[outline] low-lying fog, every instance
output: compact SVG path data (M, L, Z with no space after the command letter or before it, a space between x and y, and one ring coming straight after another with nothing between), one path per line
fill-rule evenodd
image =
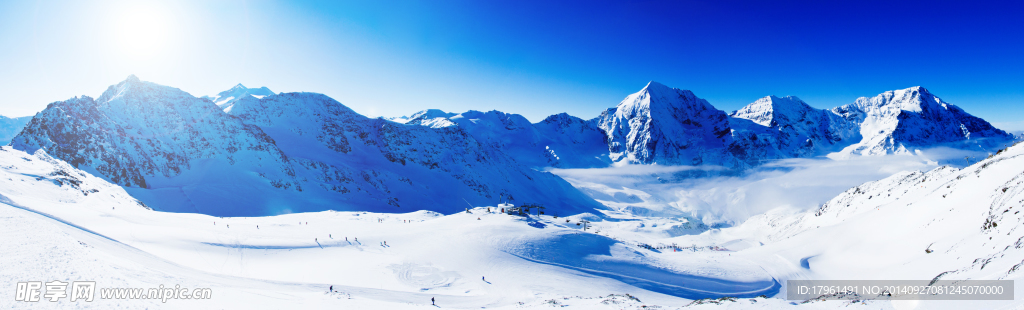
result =
M844 191L865 182L881 179L901 171L929 170L942 165L964 167L967 163L965 156L971 157L970 163L985 158L989 153L945 148L936 148L909 154L878 156L854 156L847 158L786 159L775 161L741 173L735 173L719 167L698 166L625 165L607 168L579 169L549 169L600 202L614 209L642 216L667 217L685 217L702 220L708 226L728 226L738 224L750 217L777 208L788 208L798 211L813 209Z

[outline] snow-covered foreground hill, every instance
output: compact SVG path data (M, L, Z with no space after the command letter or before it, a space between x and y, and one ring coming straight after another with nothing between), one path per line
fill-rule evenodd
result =
M0 148L0 210L4 240L0 245L0 286L4 287L1 305L18 307L177 308L233 308L336 307L366 309L425 309L433 296L442 308L544 308L559 306L582 309L637 309L643 306L710 308L830 309L838 307L903 309L915 303L867 302L863 303L784 301L784 280L798 279L1020 279L1019 267L1024 263L1022 217L1017 211L1024 196L1024 148L1022 144L962 170L944 167L927 172L907 172L853 188L813 212L793 214L774 210L735 227L673 238L663 233L679 222L611 213L604 221L593 215L521 218L477 209L445 216L427 211L399 214L331 211L248 218L222 218L196 214L167 213L150 210L116 186L39 152L32 155L7 147ZM174 286L213 289L212 300L99 300L92 304L12 302L16 281L71 281L96 280L98 288ZM966 302L921 302L920 309L977 307L990 308L1021 306L1017 301ZM676 244L684 250L645 248L639 244L658 246ZM744 298L714 301L692 299L736 295ZM575 224L584 219L594 221L586 232Z
M775 277L785 279L910 279L933 280L992 279L1019 280L1024 274L1019 272L1024 263L1024 214L1020 214L1024 197L1024 145L1017 145L963 169L944 166L924 172L903 172L878 181L866 183L848 190L811 212L788 214L781 209L752 218L740 226L714 231L697 236L684 236L670 240L681 244L720 245L742 250L733 256L759 258L759 263ZM995 308L1000 302L975 303L971 308ZM932 301L922 308L929 309L950 304ZM1022 290L1017 285L1016 297L1019 301Z
M277 308L297 306L371 308L425 308L432 296L445 308L517 308L524 303L539 307L554 299L559 303L611 309L623 305L648 303L677 304L687 301L661 293L708 295L772 295L780 285L756 269L728 271L713 278L695 271L706 267L678 266L661 257L649 257L632 246L600 235L580 232L575 220L568 223L546 216L532 221L479 209L447 216L425 211L403 214L380 214L361 212L322 212L251 218L221 218L204 215L156 212L145 207L120 188L38 151L34 156L5 146L0 149L0 211L4 237L0 285L11 287L22 281L96 281L99 288L174 286L213 289L213 300L131 301L101 300L93 304L10 303L14 306L93 306L101 308L169 306L177 308L254 306L258 308ZM4 290L3 303L14 301L12 290ZM341 293L327 293L330 286Z

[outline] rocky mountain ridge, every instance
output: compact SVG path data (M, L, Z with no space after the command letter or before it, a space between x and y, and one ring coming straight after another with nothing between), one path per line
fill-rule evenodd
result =
M192 212L223 216L252 216L322 210L362 210L388 212L427 210L449 213L461 211L469 205L494 205L500 197L510 197L520 202L545 203L551 212L590 212L602 206L556 176L524 167L503 153L477 141L460 127L436 128L399 125L386 120L366 118L325 95L306 93L271 94L262 98L242 96L226 112L209 100L197 98L179 89L142 81L133 76L109 88L98 100L83 96L52 103L35 117L12 142L13 148L31 153L40 150L118 185L157 211Z
M690 91L671 88L656 82L651 82L638 92L630 95L615 107L606 110L597 118L586 120L567 115L556 115L534 125L520 115L496 111L455 114L437 111L405 124L435 127L462 126L479 140L488 141L526 165L538 167L577 168L605 167L614 164L712 165L741 170L776 159L813 157L834 154L839 156L896 154L940 146L974 150L993 150L1016 138L952 104L944 102L921 86L889 91L871 98L861 97L853 103L830 109L816 109L794 96L781 97L767 96L727 115ZM573 130L544 130L553 118L576 124ZM567 160L558 154L582 146L584 151L573 154L577 160ZM551 141L573 141L560 145Z

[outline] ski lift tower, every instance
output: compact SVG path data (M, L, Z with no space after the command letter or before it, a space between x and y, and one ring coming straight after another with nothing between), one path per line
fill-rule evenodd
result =
M521 205L520 206L521 215L530 215L532 209L536 208L538 211L538 215L543 214L543 210L544 208L541 204L535 203L525 203Z

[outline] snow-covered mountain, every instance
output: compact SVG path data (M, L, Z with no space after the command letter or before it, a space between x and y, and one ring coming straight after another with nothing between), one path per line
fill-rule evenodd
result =
M92 175L74 167L66 162L51 156L43 150L38 150L31 154L17 150L10 146L1 146L0 151L0 162L4 163L1 173L4 179L0 193L0 203L13 204L12 200L69 204L98 204L107 208L123 207L141 210L150 208L143 203L133 198L120 187L105 181L100 177Z
M671 88L652 81L640 91L628 96L614 108L606 110L595 121L599 128L605 132L611 159L616 162L623 161L642 164L699 165L704 164L723 165L729 167L736 167L740 165L726 150L731 138L728 117L725 112L717 109L705 100L697 97L690 91Z
M732 150L743 151L743 158L754 159L769 159L818 156L836 152L838 156L859 155L875 155L914 152L914 150L942 146L979 150L995 150L1015 137L1005 132L951 104L945 103L922 87L912 87L905 89L886 92L872 98L859 98L854 103L827 110L815 109L795 97L765 97L731 114L734 142Z
M794 96L781 97L766 96L730 114L733 141L729 149L735 154L753 163L765 160L785 158L811 157L836 151L858 137L857 124L828 110L816 109Z
M0 116L0 145L7 145L25 126L32 118L32 116L9 118L4 116Z
M214 96L203 96L202 99L206 99L211 101L223 110L228 111L231 109L234 103L244 97L251 96L258 99L267 96L276 94L266 87L256 88L248 88L240 83L235 86Z
M480 141L508 153L518 161L532 167L580 168L606 167L615 162L646 164L681 164L685 165L712 164L734 167L743 165L729 153L726 147L731 140L727 115L688 91L670 88L652 81L647 87L623 100L617 107L609 109L595 119L585 120L564 113L551 116L533 125L521 115L494 111L486 112L470 111L452 116L438 113L431 115L421 112L424 117L409 121L405 124L433 127L459 126Z
M918 86L900 90L888 91L871 98L859 97L854 103L834 108L832 112L859 124L859 132L862 139L845 148L842 153L868 155L911 152L915 149L941 145L949 145L962 148L987 149L999 148L1003 143L1013 139L1012 135L996 128L986 121L969 114L957 106L947 103L930 93L923 87Z
M791 267L780 267L777 272L794 274L796 278L835 279L867 278L888 279L1020 279L1024 256L1024 215L1019 211L1024 194L1024 143L1000 151L992 156L963 169L943 165L928 171L906 171L852 188L825 203L819 209L793 214L775 211L753 217L739 226L722 230L721 234L700 237L723 238L738 238L759 246L747 251L749 255L777 256L780 260L789 262ZM868 267L857 262L873 261ZM887 257L883 260L872 260L878 257Z
M392 121L403 124L411 124L437 128L445 127L455 125L447 119L458 114L455 113L451 113L436 109L428 109L413 114L409 116L387 118Z
M400 119L390 119L404 124L436 128L443 128L455 126L462 128L480 142L501 150L520 163L530 167L544 167L575 168L604 167L612 162L608 159L604 135L593 123L564 113L551 116L540 122L534 124L521 115L494 111L484 112L472 110L462 113L449 113L438 110L424 110L411 116L404 122Z
M413 204L418 209L456 211L463 206L435 207L450 201L468 199L472 204L483 205L496 202L499 197L513 198L521 202L533 202L545 204L556 212L588 212L601 206L578 191L559 177L525 167L507 155L492 147L475 139L462 128L453 126L438 128L402 125L381 119L373 119L362 116L324 95L305 93L288 93L257 99L242 99L230 113L247 123L259 126L276 140L283 151L292 158L300 158L360 172L361 178L375 180L370 183L398 204Z
M594 121L587 121L564 113L560 113L548 117L533 126L545 137L545 150L553 160L551 166L559 168L583 168L604 167L612 162L607 149L607 136L597 125Z
M96 100L85 96L51 104L36 116L12 143L16 149L32 152L41 149L84 170L106 178L157 210L239 216L325 210L367 210L389 212L428 210L450 213L465 209L466 204L485 205L496 203L499 197L512 197L519 202L545 203L552 212L579 213L602 207L556 176L524 167L498 150L481 144L459 127L437 129L397 124L381 119L365 118L325 95L305 93L272 94L260 99L253 96L241 96L226 113L208 100L196 98L179 89L145 82L133 76L109 89Z
M460 210L459 201L482 206L509 195L520 201L554 203L553 207L583 212L601 206L557 177L531 168L576 168L606 167L616 162L667 165L717 165L740 170L772 159L819 156L840 150L846 154L888 154L935 146L990 148L1010 141L1013 137L918 87L894 91L829 110L814 109L796 97L765 97L729 115L690 92L653 82L594 119L586 120L560 113L535 124L518 114L473 111L457 114L431 109L413 115L403 125L393 120L365 118L324 95L302 93L253 95L241 86L232 89L241 96L227 101L226 109L176 89L140 81L134 77L110 88L98 99L84 97L53 103L33 119L11 145L30 152L39 149L125 187L131 193L159 210L225 214L264 214L331 209L365 209L388 212L387 208L401 207L449 212ZM240 198L227 193L249 193ZM229 90L221 98L234 97Z
M615 107L607 110L595 119L583 120L562 113L532 125L520 115L496 111L486 112L471 111L455 115L437 110L425 110L405 124L438 128L458 125L478 139L504 151L522 163L536 167L583 168L607 166L614 162L638 164L685 165L709 164L741 169L776 159L838 155L873 155L899 153L939 146L992 151L1015 138L1011 135L918 87L886 92L872 98L858 98L855 103L829 109L816 109L796 97L767 96L727 115L690 91L672 88L652 81L639 92L629 95Z

